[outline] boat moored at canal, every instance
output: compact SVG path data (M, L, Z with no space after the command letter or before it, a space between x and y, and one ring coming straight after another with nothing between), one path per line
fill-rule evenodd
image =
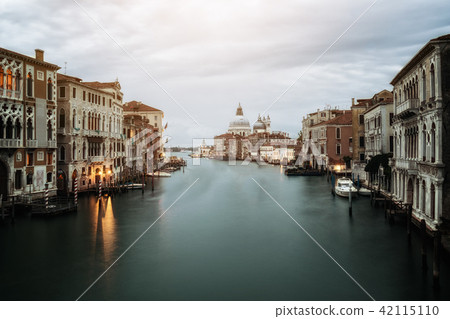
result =
M356 196L358 191L357 190L353 185L353 183L351 179L347 178L339 178L337 181L335 188L335 194L339 196L348 198L349 197L349 193L351 193L351 196L354 197Z

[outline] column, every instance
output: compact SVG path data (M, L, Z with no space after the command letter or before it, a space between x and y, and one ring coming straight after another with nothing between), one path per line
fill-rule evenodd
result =
M439 221L441 217L442 217L444 212L442 211L443 207L443 191L442 182L437 182L435 185L435 220L438 221ZM445 217L447 217L449 216L448 211Z
M437 164L442 164L442 118L440 113L435 123L436 124L435 139L436 139L435 144L435 160Z

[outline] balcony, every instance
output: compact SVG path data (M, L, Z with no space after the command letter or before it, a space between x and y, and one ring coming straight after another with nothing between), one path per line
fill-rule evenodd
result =
M72 130L72 134L76 135L79 134L80 134L81 129L79 128L73 128Z
M394 163L396 168L399 169L407 170L410 175L414 175L417 174L418 166L417 167L417 162L414 160L396 159Z
M65 135L66 133L66 129L64 128L57 128L57 134L60 134Z
M37 140L26 140L26 146L30 148L37 148L38 142Z
M396 108L396 116L403 119L410 117L417 114L418 113L420 102L419 104L419 99L409 99L399 104Z
M20 139L1 139L0 142L0 147L5 148L14 148L21 147L21 143L22 144Z
M47 147L50 148L57 148L57 141L56 141L51 140L47 141Z
M100 163L104 162L104 156L88 156L88 161L91 163Z

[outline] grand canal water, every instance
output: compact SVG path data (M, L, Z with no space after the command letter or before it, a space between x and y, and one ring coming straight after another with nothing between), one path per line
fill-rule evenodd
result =
M332 197L325 177L285 177L278 166L229 166L227 162L203 160L200 166L189 165L184 172L178 171L170 178L158 180L154 194L148 188L143 196L139 190L120 195L111 201L105 198L104 209L100 210L94 197L80 197L78 213L47 219L18 216L15 225L7 223L0 224L0 300L75 300L159 217L164 214L83 296L80 300L370 300L369 293L375 300L417 300L450 299L450 266L447 260L442 260L441 289L438 294L432 290L431 270L424 274L421 269L420 240L417 234L413 234L412 245L408 247L405 227L400 224L390 225L384 218L383 210L372 208L367 199L360 198L353 202L353 218L348 218L348 200ZM257 185L256 180L368 293L360 287ZM431 268L432 249L430 245L428 259ZM175 200L191 185L190 189L174 204Z

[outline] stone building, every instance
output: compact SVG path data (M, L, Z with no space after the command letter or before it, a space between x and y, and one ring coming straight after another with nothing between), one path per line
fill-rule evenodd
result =
M325 122L343 114L343 111L337 109L327 108L322 110L318 109L317 112L307 114L307 116L302 118L302 138L303 138L302 142L305 144L307 141L312 139L311 127L322 122Z
M367 159L369 159L376 155L391 153L393 152L393 132L392 128L393 112L393 102L392 93L386 90L387 94L384 96L375 95L373 99L373 105L363 112L364 128L365 150L365 155Z
M327 121L321 122L310 127L310 134L312 143L310 147L314 148L307 152L317 155L312 156L310 165L315 168L319 168L320 164L325 165L333 169L335 165L342 165L344 162L344 157L352 157L352 114L351 110L344 110L342 115L333 118Z
M126 163L124 166L123 171L124 179L128 180L140 174L152 172L158 168L157 166L160 152L159 153L160 145L159 146L160 136L158 128L151 125L148 118L139 114L128 114L124 116L123 125L123 129L126 140L125 146L126 156Z
M162 123L164 116L164 112L161 110L147 105L141 102L137 101L129 101L131 102L126 102L123 106L124 115L129 115L131 116L138 115L148 120L148 124L155 128L159 134L161 139L162 139L162 135L165 128ZM164 158L164 143L159 139L159 148L158 157L162 161Z
M239 105L237 109L236 114L234 118L229 124L228 132L227 133L235 135L246 136L250 135L252 132L248 119L244 116L242 108L239 102Z
M123 95L118 81L105 83L97 82L84 82L79 78L58 73L58 190L73 192L74 179L78 177L78 189L82 191L92 187L96 187L100 179L105 183L111 183L120 179L125 159L124 144L125 137L122 133L123 117L122 101Z
M450 180L445 178L448 174L448 168L450 164L450 58L450 34L429 41L400 71L394 78L391 83L394 87L394 116L393 120L394 140L394 153L391 163L393 179L393 195L398 199L412 205L413 217L418 220L425 220L427 225L431 229L436 229L441 222L450 218Z
M5 49L0 48L0 194L4 200L13 195L29 194L33 197L41 197L47 184L50 194L56 193L56 110L57 106L56 95L56 73L59 68L58 66L44 61L44 51L35 49L35 57L31 57Z

